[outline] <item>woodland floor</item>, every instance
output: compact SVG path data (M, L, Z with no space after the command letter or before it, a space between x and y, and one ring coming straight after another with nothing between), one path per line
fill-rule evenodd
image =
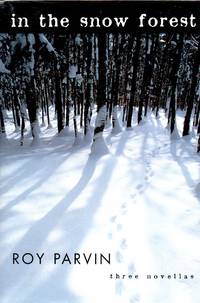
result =
M73 145L73 132L69 131L67 135L57 136L55 127L51 129L42 128L41 145L30 147L31 137L26 135L24 147L19 146L19 133L14 132L13 126L8 124L7 137L1 145L1 181L0 270L0 280L1 303L175 303L199 303L200 268L200 157L196 153L196 137L192 135L172 141L166 128L166 119L162 112L157 120L152 112L140 126L134 124L131 130L124 130L117 134L111 134L109 126L105 132L105 137L110 153L101 157L90 155L90 146L81 139ZM64 253L83 252L111 253L111 265L87 265L52 264L52 254L56 252ZM12 265L12 252L25 253L45 253L45 260L40 266L36 262L30 265ZM109 275L121 274L138 275L139 279L110 279ZM177 121L179 132L181 129L183 120L180 112ZM147 280L146 274L158 275L158 279ZM165 276L178 274L169 279ZM188 275L188 279L183 279L184 275ZM192 280L189 275L195 275ZM180 272L182 279L178 276Z

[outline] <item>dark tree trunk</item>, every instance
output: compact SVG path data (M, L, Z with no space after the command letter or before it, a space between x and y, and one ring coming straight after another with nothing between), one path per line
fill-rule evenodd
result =
M57 63L55 60L55 102L57 117L57 124L58 132L61 132L64 126L63 123L63 112L62 99L61 82L60 76L60 72L57 67Z
M22 116L21 131L20 145L23 146L24 140L24 135L25 123L25 119L23 115Z
M37 121L37 104L35 90L35 84L34 79L32 76L31 79L29 83L27 83L26 90L27 110L28 109L29 116L31 128L31 132L34 140L38 138L38 131L37 126L38 128Z
M117 33L116 42L116 46L115 59L115 63L116 65L115 70L116 74L114 78L114 83L113 88L114 86L113 97L113 111L112 120L113 128L115 128L115 127L119 128L119 123L117 115L117 110L118 100L120 81L120 74L122 59L122 53L125 40L124 41L124 36L121 36L121 40L119 43L119 37ZM118 53L117 51L118 49Z
M84 104L84 98L83 87L83 83L81 84L80 99L80 126L82 129L83 125L83 118Z
M199 119L197 131L197 134L200 134L200 119Z
M42 117L42 126L45 126L45 122L44 118L45 112L45 102L43 93L42 91L41 99L41 103Z
M197 98L196 99L196 104L195 109L194 120L193 124L196 128L198 125L199 118L200 112L200 101L199 97Z
M134 38L132 34L129 37L129 38L127 50L126 62L126 66L127 72L125 73L124 86L124 101L123 116L122 120L124 123L127 118L128 104L128 96L129 92L127 90L128 83L129 78L130 64L132 57L132 52L134 40Z
M149 48L149 36L150 35L146 34L145 52L145 60L144 71L142 85L142 91L141 96L139 101L138 114L138 125L142 119L143 110L143 106L144 102L147 92L147 85L149 73L149 63L150 59ZM153 42L152 43L153 45Z
M69 66L70 52L70 48L69 37L68 37L66 45L66 68L67 74L66 79L67 77L66 90L66 109L65 124L68 128L69 126L69 122L70 106L70 81L68 73L69 71Z
M62 100L63 100L62 104L63 108L62 112L63 116L63 126L64 128L66 113L66 100L67 90L67 86L65 82L63 83L62 84L62 91L63 95Z
M200 135L199 135L197 148L197 152L200 152Z
M152 43L150 51L150 54L147 54L145 65L145 69L144 73L146 74L143 80L144 81L144 85L142 94L141 95L143 96L142 99L144 103L144 115L146 118L148 109L149 93L149 87L151 83L152 74L153 74L154 65L158 43L159 36L154 37L156 38L152 37Z
M18 98L16 89L14 87L14 92L13 90L14 96L14 107L15 111L16 125L18 127L20 127L20 107Z
M106 34L104 33L99 33L98 39L99 59L99 76L97 96L97 115L94 132L94 142L96 138L96 137L103 134L103 132L105 125L106 111L105 107L106 99Z
M90 36L88 37L87 53L86 55L87 59L87 71L86 69L87 75L87 83L85 99L84 118L84 135L87 135L89 129L90 121L90 116L89 112L91 104L91 94L92 76L91 72L92 54L92 37Z
M185 115L183 131L183 136L185 136L189 134L190 124L191 115L192 113L195 96L196 89L198 78L197 80L199 70L200 60L200 41L198 44L198 49L195 55L193 68L191 85L190 92L188 97L186 115Z
M3 107L1 103L0 106L0 117L1 129L1 133L5 133L5 126L3 112Z
M76 85L76 81L74 78L72 84L73 101L73 118L74 130L75 136L76 138L78 134L77 129L77 122L76 118L77 114L77 96Z
M155 57L159 60L160 57L160 62L159 67L156 74L155 87L154 93L156 97L155 102L153 108L153 110L156 109L156 117L158 116L159 108L159 107L161 103L162 89L165 82L165 77L168 77L169 75L169 68L171 68L171 61L170 63L168 62L169 50L170 45L172 37L171 34L169 37L169 35L165 37L166 41L162 43L165 43L164 50L162 50L162 46L158 47L157 53L155 55L154 53L154 57L153 62L155 62ZM158 44L158 39L160 39L160 37L158 35L157 43L155 44ZM156 45L157 48L158 45ZM163 98L165 98L164 95Z
M47 117L48 127L52 126L51 125L50 121L49 108L49 98L47 86L47 81L45 77L44 79L44 91L45 97L44 101L45 99L46 111Z
M136 37L136 42L135 51L133 59L133 73L132 80L131 93L129 106L128 110L127 127L131 127L132 123L132 119L133 107L135 95L136 87L137 75L139 63L139 54L141 41L139 33Z
M170 132L173 133L176 121L176 89L177 85L178 73L181 57L181 53L183 48L183 36L180 36L179 40L177 42L177 49L175 50L175 54L173 64L171 71L171 82L172 84L171 88L170 107Z

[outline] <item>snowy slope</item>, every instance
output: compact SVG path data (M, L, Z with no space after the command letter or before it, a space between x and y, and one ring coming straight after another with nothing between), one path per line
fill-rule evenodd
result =
M1 252L0 261L0 273L1 303L98 303L102 302L127 303L178 303L199 303L200 271L200 157L195 153L196 137L171 141L166 128L166 120L163 114L157 120L151 112L148 119L139 126L135 125L131 130L125 130L114 136L108 127L105 133L105 139L111 153L100 158L90 154L90 146L82 141L73 146L73 135L70 131L67 136L57 136L55 128L42 131L41 146L30 147L31 138L27 136L24 147L19 146L18 135L10 125L1 153L1 206L0 245ZM63 253L84 252L111 253L111 265L85 265L53 264L51 256L56 252ZM40 265L34 263L27 265L12 265L12 252L25 253L45 253L45 261ZM178 128L182 127L181 115L178 120ZM115 279L116 275L126 275L123 279ZM152 279L147 279L146 275L152 275ZM186 274L189 279L183 279ZM132 280L127 276L132 275ZM112 273L113 279L109 278Z

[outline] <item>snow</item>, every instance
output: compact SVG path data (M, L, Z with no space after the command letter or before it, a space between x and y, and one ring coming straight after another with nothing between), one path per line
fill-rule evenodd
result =
M176 140L180 138L180 137L177 127L176 123L175 121L174 129L172 133L171 134L171 138L172 140ZM171 124L171 121L170 122Z
M32 52L33 47L35 44L35 38L34 34L30 33L29 33L27 37L27 39L30 45L30 49Z
M34 34L30 33L29 35L28 33L27 39L29 43L29 50L31 54L31 57L29 62L28 63L28 67L29 65L31 75L33 76L34 74L35 59L34 56L35 51L33 47L35 44L35 39Z
M0 73L3 73L10 74L10 72L5 66L1 59L0 60Z
M44 34L40 33L39 36L40 41L45 44L48 51L50 52L54 52L56 55L56 52L53 46L52 45L45 36Z
M17 42L21 44L21 49L23 49L27 44L26 35L22 33L20 33L16 35L16 38Z
M83 78L81 74L76 74L76 80L79 86L80 86L83 81ZM72 78L72 77L71 76L71 78Z
M109 151L104 139L102 130L94 135L93 142L91 148L91 154L101 156L99 155L104 155L109 153ZM95 121L95 128L101 127L103 125L106 118L106 105L103 105L98 111Z
M98 128L96 127L101 127L105 120L106 114L106 105L104 105L99 109L95 122L95 127ZM101 133L99 133L95 136L102 136L102 131Z
M114 106L113 109L113 114L112 112L114 122L114 126L112 130L112 133L117 134L120 132L121 132L121 128L118 118L118 106Z
M152 41L150 38L148 41L148 47L147 54L150 54L151 53Z
M77 35L75 39L76 46L77 44L79 47L82 41L81 37L79 36L81 35Z
M76 78L76 74L78 70L78 69L77 65L70 65L69 70L69 74L68 75L70 79Z
M34 148L30 146L31 136L26 134L23 147L19 146L19 134L15 133L13 125L7 123L7 137L1 149L1 210L0 243L1 253L0 257L1 275L0 287L2 303L95 303L109 302L122 303L199 303L200 269L199 221L200 213L200 158L196 151L196 138L192 136L172 141L166 128L167 120L163 112L155 119L154 113L149 113L147 119L139 126L134 124L130 131L123 129L121 133L113 134L110 128L106 129L104 138L110 152L102 157L90 154L90 145L82 141L75 145L72 131L68 129L67 136L57 136L55 120L52 129L43 128L40 135L41 145ZM83 252L111 253L111 265L85 265L53 264L51 257L54 252L66 253ZM13 265L11 255L14 252L21 254L26 252L46 254L41 266L36 263ZM179 133L181 133L183 114L178 113L177 126ZM110 274L127 275L122 279L111 279ZM194 278L182 279L185 274L194 276ZM146 274L159 276L148 280ZM127 276L132 275L132 280ZM166 276L171 275L171 279Z
M32 122L31 128L33 129L31 130L33 134L34 137L32 142L31 144L33 147L33 145L35 146L40 144L40 137L39 139L40 135L39 137L40 131L40 127L39 129L38 121L34 121L36 122Z

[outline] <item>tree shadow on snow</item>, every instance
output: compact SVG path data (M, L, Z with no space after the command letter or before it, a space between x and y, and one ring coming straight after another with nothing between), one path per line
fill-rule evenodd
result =
M186 163L191 160L192 153L190 149L188 151L188 148L186 142L185 143L183 139L181 140L174 140L171 142L170 149L172 156L175 161L179 166L180 167L184 177L189 187L194 189L196 185L195 182L192 177L190 172L185 164ZM183 152L187 153L187 156L185 156L181 155L180 150L183 154ZM180 154L177 153L179 152Z
M33 224L25 235L12 250L14 252L25 252L30 251L30 246L33 247L34 253L46 248L44 248L49 235L58 224L60 224L63 232L63 243L62 247L69 251L74 252L78 251L79 246L92 226L92 219L101 202L104 195L116 163L115 159L111 156L104 160L102 173L95 182L93 188L92 194L88 199L87 204L84 208L67 211L70 206L80 196L91 180L95 171L97 163L100 159L93 157L89 157L87 162L83 170L81 178L70 192L53 208L41 219ZM70 272L70 268L65 265L59 266L55 265L52 272L51 270L46 278L41 280L38 273L39 269L30 266L24 266L22 272L22 267L15 267L13 271L13 265L11 265L13 274L9 276L9 280L5 281L6 285L5 289L9 289L10 297L17 297L19 303L33 302L33 298L37 297L36 302L68 302L79 303L80 299L70 289L66 281L68 280ZM1 271L4 276L7 271L6 266L10 263L8 259L4 261ZM25 286L30 284L29 278L31 278L31 286Z
M67 149L66 147L55 151L55 150L47 152L43 152L39 157L37 153L30 152L24 153L28 155L26 155L27 161L20 166L13 172L7 177L4 183L1 187L1 194L5 193L14 186L19 187L19 189L22 185L26 189L16 197L13 197L2 210L0 215L1 221L11 215L6 213L7 211L28 197L33 192L43 185L54 173L59 167L61 165L70 158L72 153L74 154L78 152L83 146L73 146ZM20 157L24 158L24 154L15 156L18 161L19 156ZM31 186L24 186L27 182L27 184L31 183ZM8 157L7 161L9 162L10 158ZM14 161L15 157L11 160Z

